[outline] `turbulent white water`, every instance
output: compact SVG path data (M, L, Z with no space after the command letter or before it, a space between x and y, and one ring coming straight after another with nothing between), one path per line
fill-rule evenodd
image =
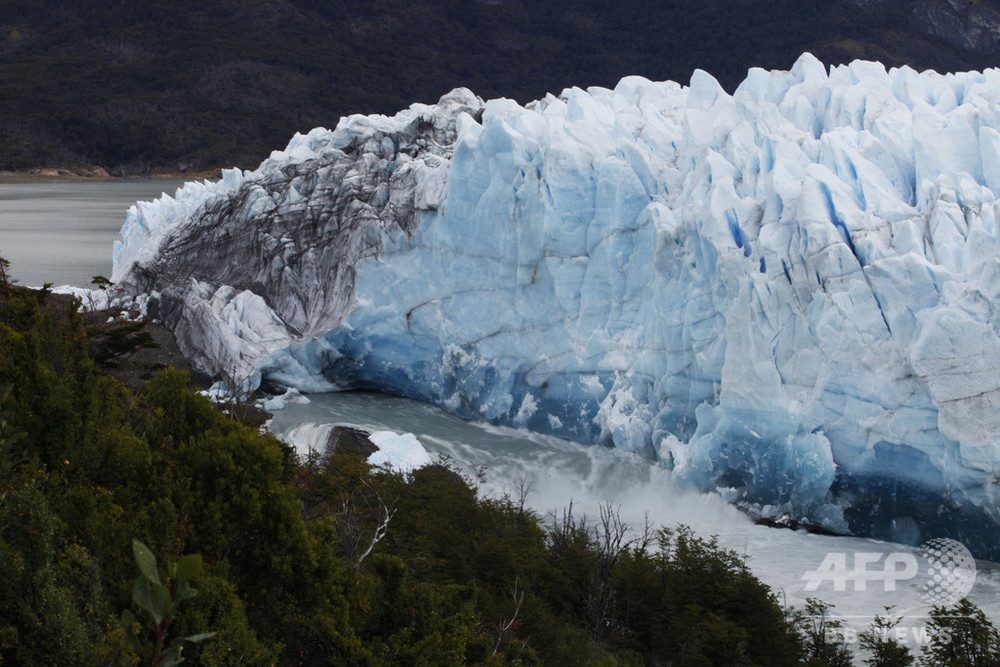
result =
M889 604L906 617L901 626L911 639L923 627L929 608L922 598L921 576L899 583L896 591L886 591L882 581L868 582L865 592L852 585L839 593L829 581L808 592L803 575L818 568L829 553L909 554L920 557L917 549L868 539L820 535L756 525L717 493L702 494L674 483L669 471L638 456L615 449L585 445L521 430L462 421L424 403L372 394L337 393L311 395L309 403L295 403L275 412L271 430L293 443L303 455L323 441L331 424L349 425L371 431L391 431L414 434L431 454L445 456L472 477L479 466L486 470L479 488L484 495L517 494L523 480L529 484L528 506L545 518L573 503L574 512L597 518L601 503L612 503L631 526L641 527L647 515L653 526L687 524L703 535L717 535L721 544L745 556L755 574L779 593L788 604L802 608L807 597L817 597L836 605L834 612L852 627L862 629ZM976 584L968 598L983 609L995 623L1000 622L1000 572L993 563L979 561Z

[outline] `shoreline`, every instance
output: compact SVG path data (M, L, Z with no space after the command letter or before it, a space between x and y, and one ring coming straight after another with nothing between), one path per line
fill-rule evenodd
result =
M162 172L153 173L147 176L137 175L129 175L124 178L110 174L101 167L72 169L60 167L58 168L42 168L23 171L0 171L0 184L16 184L58 182L106 181L129 180L175 179L196 180L201 180L205 179L216 180L221 178L222 169L218 168L187 172Z

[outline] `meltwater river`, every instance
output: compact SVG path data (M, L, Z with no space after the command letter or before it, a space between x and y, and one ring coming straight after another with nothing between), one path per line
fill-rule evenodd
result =
M575 513L596 517L601 503L613 503L631 525L641 527L646 517L655 525L687 524L703 535L717 534L721 544L745 556L752 570L790 605L801 607L809 596L835 604L834 612L856 629L862 629L888 604L905 617L898 628L904 641L916 648L929 610L923 588L932 572L926 554L915 548L857 538L824 536L758 526L716 494L702 494L674 484L669 471L627 453L494 426L464 422L431 407L408 400L377 395L348 393L308 396L308 403L292 403L275 413L271 429L306 452L333 423L413 434L432 455L443 455L468 472L486 470L479 492L491 495L517 493L523 482L528 488L527 502L543 519L573 503ZM11 272L21 285L64 284L86 287L94 275L111 276L112 245L125 218L125 211L135 201L172 193L182 181L144 180L0 185L0 255L11 261ZM975 584L968 597L1000 626L1000 571L994 563L978 562ZM829 573L819 575L810 591L807 575L839 561L855 572L863 569L871 577L848 577L837 586ZM908 563L920 566L917 574L905 576ZM896 570L897 576L877 576L886 567Z

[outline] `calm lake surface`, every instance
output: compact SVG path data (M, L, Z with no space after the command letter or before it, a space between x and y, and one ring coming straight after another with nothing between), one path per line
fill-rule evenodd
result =
M47 282L87 287L95 274L110 277L112 266L112 247L124 222L128 208L137 201L157 199L164 193L172 195L186 181L179 179L134 179L120 180L11 184L0 184L0 255L11 262L11 273L21 286L40 286Z

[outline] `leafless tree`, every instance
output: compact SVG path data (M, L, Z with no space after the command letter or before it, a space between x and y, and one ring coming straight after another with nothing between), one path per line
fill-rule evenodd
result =
M550 534L555 548L571 548L575 544L586 542L595 555L592 572L580 612L585 625L592 636L599 640L623 630L618 620L621 615L616 594L613 577L615 569L623 554L633 549L641 551L647 549L655 534L646 515L641 533L635 534L621 517L620 507L610 502L599 505L599 519L595 525L588 525L586 515L578 519L574 516L572 500L560 517L554 513L549 513L553 520L553 528Z
M512 588L512 597L515 603L515 608L511 617L509 620L501 620L497 626L498 634L492 653L495 656L509 640L512 631L518 623L517 618L524 600L525 592L519 585L519 577L517 577Z
M378 502L379 516L379 520L375 528L370 542L364 552L362 552L355 562L355 568L359 567L364 560L371 552L378 543L386 536L389 524L397 511L393 504L393 508L386 504L378 490L369 480L363 480L364 484L369 487L375 496Z
M519 512L523 515L526 510L527 502L528 498L534 490L535 485L534 480L526 474L520 477L514 490L516 493L516 497L512 498Z

